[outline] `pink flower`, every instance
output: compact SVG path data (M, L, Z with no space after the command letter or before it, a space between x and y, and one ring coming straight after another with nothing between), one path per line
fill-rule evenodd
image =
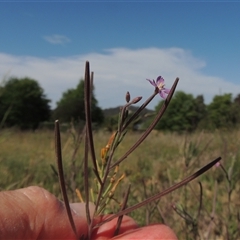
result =
M155 80L146 79L156 88L157 88L160 95L163 99L166 99L167 95L170 91L171 90L164 87L165 86L164 79L160 76L159 76L156 81L155 83Z
M219 162L218 161L215 165L216 167L220 167L221 163Z

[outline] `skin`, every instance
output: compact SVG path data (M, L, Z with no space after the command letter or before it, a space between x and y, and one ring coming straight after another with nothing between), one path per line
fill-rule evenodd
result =
M59 201L56 197L44 189L36 186L17 190L0 192L0 239L69 239L67 240L76 239L69 222L63 203ZM117 219L115 219L101 226L93 232L91 239L95 240L116 239L170 239L177 239L177 237L169 227L159 224L138 228L134 220L127 216L124 216L119 235L113 238L113 234L115 230ZM71 207L74 220L77 230L78 236L87 235L88 229L85 211L85 205L82 203L73 203ZM95 224L108 216L101 216L93 220ZM94 205L90 205L90 212L93 213Z

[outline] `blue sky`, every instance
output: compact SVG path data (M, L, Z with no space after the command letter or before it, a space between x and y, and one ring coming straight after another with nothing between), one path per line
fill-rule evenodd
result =
M209 103L214 95L228 93L232 93L233 97L240 93L240 2L207 2L203 1L181 2L176 1L170 2L105 1L45 2L33 2L29 1L13 2L0 2L0 80L11 76L22 77L27 76L37 80L44 89L47 95L52 101L52 108L60 98L63 92L70 88L75 88L79 80L84 74L84 61L89 60L95 75L95 94L101 108L113 107L124 104L125 91L129 91L133 97L138 96L148 97L154 89L145 79L147 78L154 79L161 74L165 78L166 86L170 88L176 77L180 78L178 89L194 95L203 94L205 98L205 103ZM160 99L155 99L149 107L153 109Z

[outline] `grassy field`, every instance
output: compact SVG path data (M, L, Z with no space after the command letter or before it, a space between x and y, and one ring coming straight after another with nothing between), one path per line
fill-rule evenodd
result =
M240 239L239 227L240 219L240 130L230 131L221 130L210 133L199 132L192 134L182 134L154 132L120 165L118 176L125 172L125 177L114 196L117 200L121 201L128 184L131 183L131 191L128 204L129 206L139 202L154 194L167 188L193 173L205 164L218 157L222 157L222 166L215 166L196 180L153 203L135 211L130 214L140 225L159 222L163 222L171 227L180 239ZM54 131L44 130L33 132L22 132L13 129L0 131L0 190L16 189L27 186L36 185L46 188L61 199L60 191L57 177L53 170L53 166L56 168L54 146ZM82 167L84 146L83 142L77 143L77 134L73 129L62 133L62 148L67 184L71 201L78 201L73 188L83 189L83 172ZM140 137L140 133L132 132L127 134L124 140L119 146L115 156L116 159L123 155L135 142ZM100 159L100 151L107 143L111 133L100 131L94 133L96 154ZM76 158L72 158L74 151L79 146ZM114 212L117 205L113 202L110 206Z

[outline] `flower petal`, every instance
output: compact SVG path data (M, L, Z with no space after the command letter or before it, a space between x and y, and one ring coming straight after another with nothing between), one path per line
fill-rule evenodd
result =
M163 90L159 91L160 96L164 99L168 98L167 97L167 93Z
M163 91L167 94L169 94L170 90L171 89L164 88Z
M149 79L145 79L148 81L155 87L157 87L157 85L153 79L153 81Z
M163 91L159 91L159 93L161 97L161 98L165 99L165 95Z
M164 78L163 80L162 76L159 76L156 81L156 84L159 85L161 83L165 84L164 83Z

